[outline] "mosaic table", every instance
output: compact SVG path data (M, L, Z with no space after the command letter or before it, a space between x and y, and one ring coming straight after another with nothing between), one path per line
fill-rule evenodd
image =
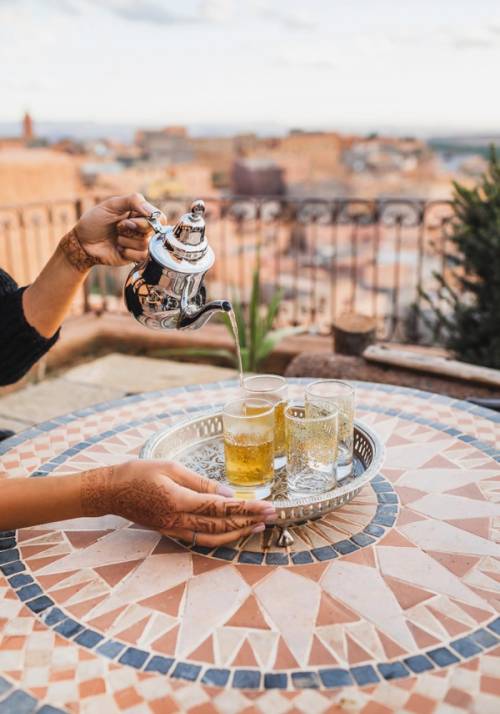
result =
M500 415L460 401L398 387L361 383L357 385L357 413L385 442L386 458L380 474L348 505L311 525L294 528L295 544L287 550L276 547L266 531L232 547L191 549L115 517L86 519L0 533L0 712L120 712L141 713L276 712L361 712L365 714L453 712L499 713L500 699ZM142 395L81 410L22 433L2 445L2 476L29 477L66 474L131 459L154 432L201 409L213 409L235 396L235 381ZM292 379L292 396L300 396L305 383Z

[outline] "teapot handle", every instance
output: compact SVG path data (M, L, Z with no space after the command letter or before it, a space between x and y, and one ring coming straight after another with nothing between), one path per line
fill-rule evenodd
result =
M157 234L162 234L166 233L166 227L160 222L159 217L161 214L161 210L156 210L151 213L149 217L145 217L149 224Z

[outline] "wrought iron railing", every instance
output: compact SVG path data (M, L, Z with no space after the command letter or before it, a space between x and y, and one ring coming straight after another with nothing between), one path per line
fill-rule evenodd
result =
M329 332L332 321L341 313L354 311L377 317L381 337L391 340L416 342L429 341L430 335L423 293L436 295L435 273L446 273L450 268L447 263L446 228L453 214L450 201L427 201L407 198L368 200L355 198L326 200L313 198L298 201L284 198L263 197L259 198L230 197L222 199L207 199L207 234L217 257L216 264L207 277L209 293L215 297L232 297L237 292L244 303L249 298L253 269L259 256L264 301L278 288L284 292L278 321L280 325L300 325L325 333ZM0 265L25 284L34 278L54 249L59 239L95 199L82 199L75 201L56 201L52 203L0 207ZM88 280L84 293L74 307L77 312L123 310L121 292L125 271L97 268ZM162 206L171 222L186 209L188 198L166 199Z

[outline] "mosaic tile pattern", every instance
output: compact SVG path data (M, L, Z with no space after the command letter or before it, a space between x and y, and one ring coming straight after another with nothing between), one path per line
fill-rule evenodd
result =
M362 712L457 712L470 710L471 701L479 712L497 712L500 705L500 416L474 406L421 392L379 385L359 384L357 413L382 436L387 450L383 472L349 504L319 522L296 529L297 545L287 553L257 536L233 549L190 549L117 518L86 519L0 534L0 711L97 711L164 712L287 711L321 712L340 704ZM222 403L235 394L234 382L134 397L51 421L2 445L1 467L11 476L61 474L130 459L153 432L197 409ZM296 379L291 391L299 395L304 386Z

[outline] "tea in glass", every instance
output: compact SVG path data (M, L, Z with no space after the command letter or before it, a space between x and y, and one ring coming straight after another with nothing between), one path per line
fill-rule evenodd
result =
M273 403L275 408L274 454L275 459L274 464L275 468L277 469L284 465L286 449L285 422L284 413L288 400L288 385L286 379L278 375L255 375L244 378L243 386L247 397L260 398Z
M226 476L228 481L235 489L240 497L262 498L269 495L274 472L274 404L260 399L244 398L227 404L223 411L223 423Z

